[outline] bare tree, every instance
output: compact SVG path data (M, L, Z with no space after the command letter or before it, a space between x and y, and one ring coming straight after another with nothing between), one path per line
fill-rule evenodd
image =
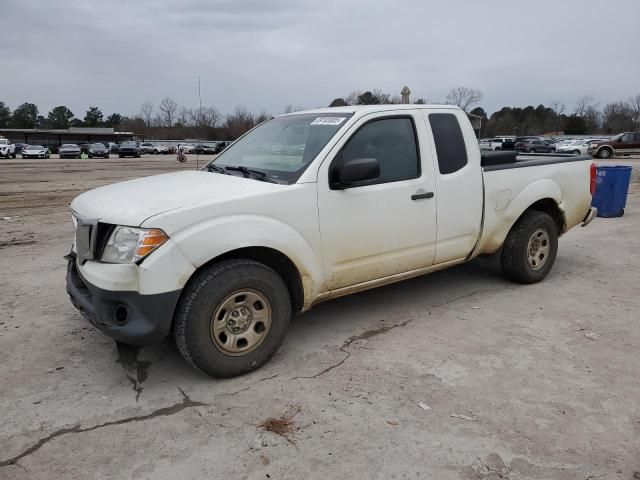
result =
M617 133L634 129L633 128L633 119L634 113L630 104L626 102L614 102L606 105L603 109L603 130L608 134Z
M636 95L629 98L627 102L629 105L631 112L632 112L633 130L638 130L640 127L640 94L636 94Z
M362 95L362 91L354 91L344 97L344 101L349 105L356 105L358 102L358 98Z
M183 126L187 127L185 126L197 125L197 122L194 120L197 115L197 112L195 112L191 109L181 106L178 111L177 118L177 122Z
M162 113L162 115L165 125L169 128L171 133L175 118L175 114L178 107L178 104L173 100L168 97L162 99L159 105L159 109Z
M286 113L291 113L299 111L304 110L304 107L297 105L288 104L284 106L284 110L283 113L288 114Z
M553 100L551 103L551 107L554 112L558 117L564 113L565 109L565 105L562 101L558 100Z
M140 110L143 118L147 127L151 127L153 117L154 109L154 104L150 101L145 101L141 106Z
M191 114L192 124L197 127L201 127L206 129L215 127L219 121L221 116L218 110L214 107L204 107L200 109L192 109Z
M460 86L453 89L446 95L446 103L449 104L456 105L466 112L474 105L478 104L482 100L483 96L482 92L477 89L469 88Z
M577 100L576 105L574 112L577 116L584 117L585 114L590 106L592 106L594 98L589 95L584 95Z

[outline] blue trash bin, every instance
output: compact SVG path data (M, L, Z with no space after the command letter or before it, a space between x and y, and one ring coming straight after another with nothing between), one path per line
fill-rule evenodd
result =
M592 205L598 209L597 217L619 217L623 215L631 176L632 166L596 166L596 187L594 196L592 200Z

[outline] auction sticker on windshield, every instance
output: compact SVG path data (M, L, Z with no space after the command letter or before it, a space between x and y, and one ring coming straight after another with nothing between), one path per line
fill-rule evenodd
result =
M319 117L312 121L310 125L326 125L335 126L339 125L344 121L347 119L344 117Z

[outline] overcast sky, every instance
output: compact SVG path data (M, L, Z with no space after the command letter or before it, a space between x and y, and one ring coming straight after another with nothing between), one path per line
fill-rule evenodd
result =
M13 108L26 100L37 104L44 115L55 105L67 105L80 118L91 104L99 106L104 113L136 114L144 101L159 102L165 95L188 107L197 107L197 77L201 77L203 105L228 113L238 104L255 111L281 112L287 103L307 107L326 106L334 98L353 91L378 88L398 94L404 84L410 87L413 99L422 97L434 102L442 101L450 88L461 85L480 89L485 94L481 105L490 112L504 105L523 106L562 99L570 111L579 95L591 94L602 104L640 93L640 0L446 0L185 0L170 2L151 0L2 0L0 40L0 99Z

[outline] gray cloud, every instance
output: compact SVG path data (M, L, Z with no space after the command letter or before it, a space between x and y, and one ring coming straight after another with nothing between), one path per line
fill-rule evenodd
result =
M253 110L281 111L285 103L317 107L353 90L378 88L395 93L408 84L415 96L441 102L450 88L463 84L484 91L483 105L489 112L504 105L548 104L553 99L562 99L570 109L578 96L591 94L602 104L640 93L640 63L638 59L640 4L637 0L611 0L605 4L595 0L540 0L536 2L450 0L446 2L411 0L390 1L340 0L184 0L179 2L113 0L108 2L88 0L4 0L2 15L6 28L0 32L0 56L3 71L0 83L0 99L13 107L25 101L33 101L44 113L57 104L66 104L80 117L90 105L99 105L105 112L136 113L142 102L169 96L187 107L197 105L197 76L202 78L203 102L227 113L240 103Z

